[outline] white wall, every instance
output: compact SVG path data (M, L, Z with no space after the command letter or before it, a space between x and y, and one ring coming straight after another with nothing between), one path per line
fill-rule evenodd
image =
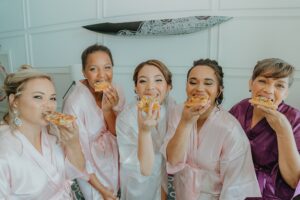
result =
M69 66L80 63L80 54L85 47L97 42L105 44L112 50L115 62L115 80L121 82L129 99L133 99L132 71L137 64L147 59L154 58L159 59L169 66L174 75L174 85L173 94L179 102L185 99L185 75L188 68L195 59L207 57L217 59L224 69L225 75L225 97L224 106L228 108L241 99L248 96L248 79L257 60L269 57L280 57L295 65L297 69L295 82L287 102L300 109L300 96L295 91L300 88L300 58L299 54L300 50L300 1L296 0L283 1L277 0L193 0L186 1L174 0L154 0L150 1L132 0L50 0L46 1L34 0L0 0L0 52L8 52L10 56L12 69L16 70L20 64L27 63L54 74L57 85L60 106L62 95L71 82ZM233 16L233 19L220 25L204 31L186 35L158 37L148 37L130 38L98 34L81 28L81 26L99 22L112 22L133 21L151 19L184 17L193 15L216 15Z

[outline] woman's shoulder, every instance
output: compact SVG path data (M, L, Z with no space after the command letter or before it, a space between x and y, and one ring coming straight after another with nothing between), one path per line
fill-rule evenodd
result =
M71 88L71 91L69 91L65 99L65 101L68 101L77 102L81 101L82 98L86 96L86 93L88 90L84 84L79 81L77 81L76 83L75 81L75 85Z
M7 125L0 125L0 154L1 156L8 155L16 154L16 153L20 152L22 147L21 142L14 134L11 130L11 128Z
M249 100L251 98L247 98L245 99L244 99L240 101L234 105L232 107L229 112L231 112L237 109L243 109L249 106L250 105Z
M283 102L280 106L279 104L279 108L278 110L285 115L290 122L293 123L299 124L300 122L300 110L294 107L284 103Z
M231 130L238 128L238 129L242 130L242 128L238 120L228 111L222 108L219 108L218 110L217 108L218 116L216 120L219 121L218 125L225 127L223 128L228 130L228 132L232 132Z

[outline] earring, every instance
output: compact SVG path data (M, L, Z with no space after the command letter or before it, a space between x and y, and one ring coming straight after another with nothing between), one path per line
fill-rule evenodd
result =
M21 126L23 122L22 121L19 117L19 115L18 117L19 113L15 108L13 111L13 122L15 126L20 127Z
M136 101L140 101L142 99L138 96L140 95L135 95L135 97Z
M252 92L250 88L249 91L250 92Z

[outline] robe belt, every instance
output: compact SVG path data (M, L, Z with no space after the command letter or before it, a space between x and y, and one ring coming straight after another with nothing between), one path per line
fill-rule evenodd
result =
M72 194L71 186L73 183L73 181L67 180L61 185L61 186L57 192L55 196L52 197L51 200L69 200L67 199L71 200L73 199Z

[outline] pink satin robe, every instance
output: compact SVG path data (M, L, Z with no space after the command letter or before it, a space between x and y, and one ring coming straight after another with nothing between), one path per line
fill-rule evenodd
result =
M159 200L161 197L161 188L163 187L166 192L167 190L167 175L165 165L165 160L163 156L160 152L160 149L163 143L166 133L168 114L168 110L174 107L175 103L172 98L168 97L167 103L161 106L159 122L156 129L152 129L151 131L154 153L155 154L152 172L150 176L143 176L141 173L139 160L137 155L138 147L138 138L137 107L136 102L129 104L118 117L117 122L117 139L119 147L121 168L120 172L121 184L121 200Z
M42 129L41 142L42 154L36 150L33 146L22 133L16 130L12 132L8 125L1 125L0 128L0 199L23 200L33 199L36 200L72 200L71 189L72 179L79 177L84 177L84 174L75 168L65 157L64 153L55 136L48 134L46 129Z
M176 165L172 165L167 162L167 173L174 174L174 184L176 196L176 200L241 200L247 197L261 197L260 192L254 169L249 142L243 130L237 120L227 112L222 109L215 108L207 119L197 134L196 123L194 126L191 133L185 133L190 135L187 153L182 161ZM173 136L179 123L182 113L183 105L178 105L170 115L168 130L168 134L162 150L166 157L166 148L168 143Z
M109 189L113 190L116 195L119 188L119 158L116 137L110 133L107 129L102 110L97 104L92 94L86 86L79 81L78 80L73 90L64 101L63 112L74 115L78 118L76 121L79 127L80 140L86 160L87 172L90 174L94 173L100 182ZM85 198L89 200L96 200L103 199L100 193L91 186L87 181L83 180L77 179L81 190ZM120 88L116 87L119 97L119 104L113 109L116 113L120 112L123 108L125 104L125 99L123 93Z

